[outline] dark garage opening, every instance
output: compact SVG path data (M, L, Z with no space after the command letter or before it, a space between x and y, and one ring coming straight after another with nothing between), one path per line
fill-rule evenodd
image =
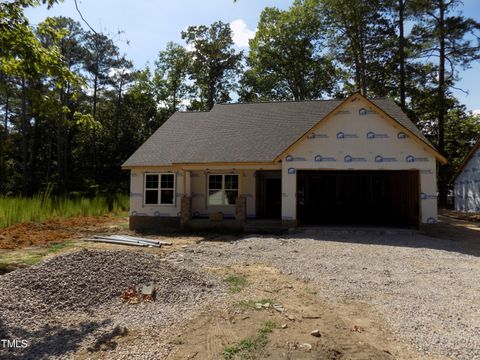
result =
M380 225L417 227L419 223L419 175L417 170L399 171L353 171L298 171L297 180L297 214L300 225L331 225L341 224L364 225Z

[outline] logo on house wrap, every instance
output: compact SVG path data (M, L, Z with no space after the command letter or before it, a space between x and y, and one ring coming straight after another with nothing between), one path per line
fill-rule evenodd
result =
M368 114L375 113L374 111L370 109L360 108L358 112L360 116L364 116Z
M381 133L376 133L372 131L370 131L366 134L366 138L369 139L382 139L389 138L389 135L384 133L380 134Z
M289 168L288 170L288 174L296 174L296 169L294 168Z
M336 134L336 138L339 139L347 139L358 138L358 135L356 134L348 134L343 132L339 132Z
M423 192L420 195L421 200L437 199L436 198L438 197L434 194L427 194Z
M350 155L346 155L344 158L344 162L348 163L355 162L363 162L368 161L365 158L361 157L353 157Z
M136 211L132 211L131 216L147 216L149 215L145 213L141 213Z
M408 138L408 135L404 132L398 132L397 137L397 139L404 139Z
M295 157L291 155L289 155L284 159L288 162L297 161L306 161L306 158L302 157Z
M397 162L398 160L394 157L384 157L380 155L377 155L374 160L376 163L393 162Z
M326 134L322 133L313 133L313 132L307 135L307 139L323 138L322 139L328 138L330 137Z
M316 155L314 159L315 162L336 162L336 159L333 157L324 157L320 155Z
M427 223L430 224L435 224L437 223L437 219L433 218L434 217L430 217L427 219Z
M430 160L426 157L416 157L412 155L408 155L405 159L407 163L420 162L427 162Z

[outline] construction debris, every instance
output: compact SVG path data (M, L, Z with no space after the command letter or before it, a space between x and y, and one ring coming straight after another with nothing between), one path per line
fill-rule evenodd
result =
M152 285L147 285L149 286L144 285L142 288L141 295L142 293L142 300L145 302L151 302L154 300L155 290L154 286Z
M130 286L124 290L122 296L123 302L133 304L139 303L139 296L138 292L134 286Z
M116 235L104 236L96 235L90 239L86 239L86 241L100 242L116 244L125 245L139 246L148 247L160 247L166 245L172 245L172 243L158 240L153 240L139 237L135 237L126 235Z
M360 326L356 325L352 326L351 330L352 332L356 332L360 333L364 331L364 328Z

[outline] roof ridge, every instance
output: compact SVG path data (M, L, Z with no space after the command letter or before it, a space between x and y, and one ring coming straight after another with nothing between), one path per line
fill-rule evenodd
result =
M348 98L342 98L340 99L318 99L296 100L272 100L256 101L244 102L222 103L218 103L214 105L216 106L229 106L234 105L265 104L288 103L294 103L313 102L342 101L346 100ZM375 97L373 98L366 98L369 100L388 100L395 101L391 98L389 97Z
M214 104L219 106L221 105L224 106L236 105L265 104L286 103L290 103L311 102L316 102L337 101L342 101L346 99L311 99L309 100L273 100L257 101L245 102L223 103Z

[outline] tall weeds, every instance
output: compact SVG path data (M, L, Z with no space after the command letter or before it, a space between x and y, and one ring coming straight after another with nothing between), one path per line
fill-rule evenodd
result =
M118 194L109 197L103 196L97 196L92 198L82 197L53 197L48 189L44 193L38 194L31 198L17 197L10 197L0 196L0 228L9 226L17 223L33 221L38 222L53 218L80 216L97 216L109 213L119 213L128 210L129 204L129 199L128 195Z

